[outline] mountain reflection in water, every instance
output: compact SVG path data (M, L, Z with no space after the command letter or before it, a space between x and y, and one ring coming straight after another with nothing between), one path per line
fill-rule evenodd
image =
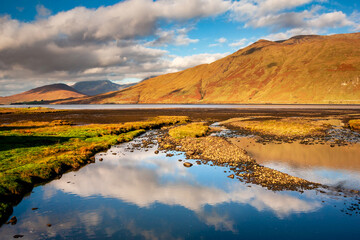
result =
M345 146L340 146L330 147L329 144L321 145L322 144L308 145L300 144L299 142L278 144L274 143L268 143L266 144L258 143L252 138L243 137L232 139L232 142L243 148L245 148L249 154L255 158L257 162L265 166L311 181L328 185L342 185L354 189L360 190L360 144L356 143Z
M226 177L230 174L228 168L208 165L198 165L192 160L194 164L191 168L186 168L177 159L186 159L183 154L177 153L172 157L165 157L165 153L154 154L156 146L149 149L136 150L132 152L127 149L127 144L112 147L107 153L96 154L96 164L89 165L76 172L69 172L60 179L34 189L33 193L13 209L19 221L16 225L3 225L0 229L0 239L8 239L17 234L23 234L25 239L194 239L237 239L241 237L248 239L259 239L266 237L302 239L311 234L318 239L327 239L331 236L344 236L350 238L360 232L355 227L359 222L359 216L348 217L332 205L342 205L342 199L333 199L325 195L319 195L314 191L307 191L303 194L289 191L273 192L256 185L248 184ZM324 225L319 224L319 219L324 220ZM32 207L40 207L33 212ZM141 138L136 141L141 142ZM46 226L50 223L51 227Z

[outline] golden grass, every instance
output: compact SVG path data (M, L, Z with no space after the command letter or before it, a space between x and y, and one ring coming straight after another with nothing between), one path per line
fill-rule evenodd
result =
M354 119L352 120L351 120L348 122L349 126L352 130L360 130L360 119Z
M40 107L28 107L10 108L1 108L0 106L0 114L25 114L38 113L42 113L61 112L66 111L68 110L55 109Z
M169 135L174 138L179 139L185 138L188 137L199 137L203 136L209 131L209 127L203 123L201 122L195 122L197 123L192 123L185 125L176 127L169 130Z
M269 135L281 137L303 137L311 135L323 135L328 126L327 124L322 124L321 122L317 122L303 119L289 119L267 120L246 120L244 121L236 119L231 119L223 122L223 124L253 132L260 133L265 135Z

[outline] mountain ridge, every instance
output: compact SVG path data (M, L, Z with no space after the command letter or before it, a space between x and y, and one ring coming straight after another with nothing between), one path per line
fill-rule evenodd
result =
M301 104L360 103L360 32L350 34L339 34L327 36L313 35L300 35L281 41L260 40L226 57L209 64L203 64L179 72L167 74L148 79L136 85L120 91L98 95L93 97L85 97L68 101L63 101L58 103L198 103L239 104L243 103L258 104L270 103L279 104Z
M0 97L0 104L10 104L26 102L41 101L52 101L56 100L63 99L77 98L86 96L86 95L67 85L62 83L56 83L39 87L17 94L9 96L4 97Z

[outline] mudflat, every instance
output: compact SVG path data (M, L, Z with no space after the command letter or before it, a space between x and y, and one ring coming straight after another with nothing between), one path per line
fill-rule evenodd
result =
M199 108L172 108L168 109L127 109L115 110L111 109L105 110L73 110L41 112L32 112L31 114L27 112L14 112L0 113L0 124L10 123L24 120L31 121L44 121L65 120L70 121L74 124L83 124L100 123L104 124L115 123L119 123L133 121L145 120L150 117L169 115L176 116L188 116L195 120L200 120L223 121L232 118L257 116L280 117L328 117L337 116L346 119L360 118L360 109L306 109L288 109L284 108L278 109L243 109Z

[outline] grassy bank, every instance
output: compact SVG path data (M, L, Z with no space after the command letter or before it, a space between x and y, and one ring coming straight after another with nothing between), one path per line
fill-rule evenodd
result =
M59 112L63 112L68 110L66 110L55 109L40 107L30 107L12 108L1 108L0 106L0 114L25 114L42 113L46 113Z
M321 136L325 134L326 129L328 129L332 122L326 121L315 121L303 118L304 119L292 119L288 118L282 119L257 119L253 120L242 118L235 118L225 121L221 123L227 126L234 127L246 131L259 134L264 135L282 138L282 137L295 138L300 138L310 136Z
M95 124L83 126L73 126L68 122L64 121L42 122L19 122L0 126L0 219L4 220L8 215L11 210L12 200L19 199L33 188L35 184L48 181L70 169L76 169L92 161L92 157L95 153L105 149L117 143L129 141L146 130L179 123L185 123L189 118L181 116L177 117L169 116L158 117L141 122L131 122L120 124Z
M173 128L169 130L169 135L173 137L179 139L187 137L199 137L203 136L209 131L209 127L203 123L199 122L201 123L195 122L197 123L192 123L185 125Z

